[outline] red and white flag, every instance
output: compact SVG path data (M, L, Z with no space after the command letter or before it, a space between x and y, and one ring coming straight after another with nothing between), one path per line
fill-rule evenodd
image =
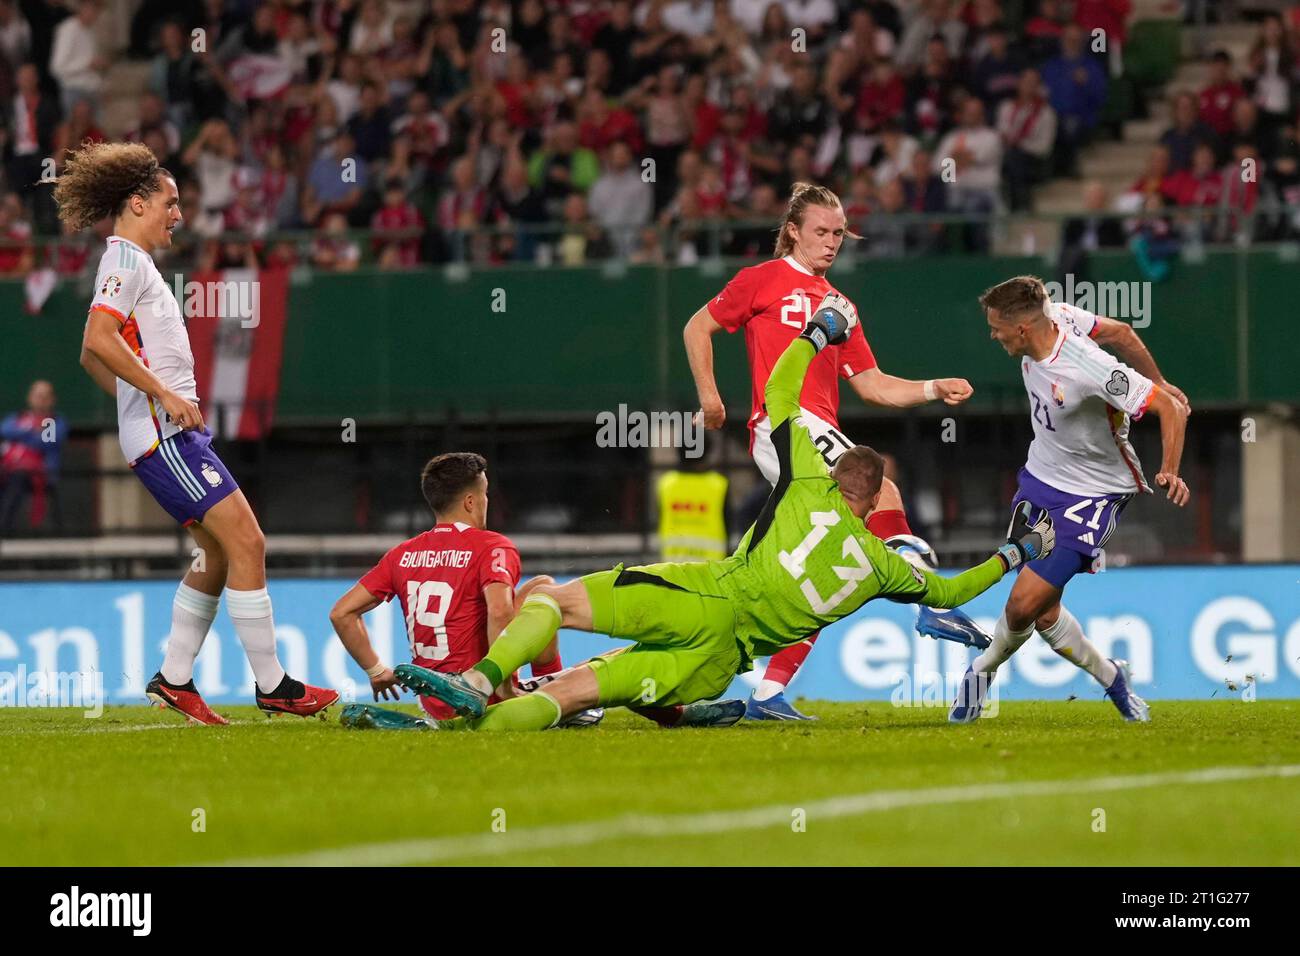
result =
M280 381L284 329L287 315L288 269L279 268L263 270L231 269L194 274L186 285L181 306L187 320L199 397L209 429L217 436L244 440L259 439L271 430Z

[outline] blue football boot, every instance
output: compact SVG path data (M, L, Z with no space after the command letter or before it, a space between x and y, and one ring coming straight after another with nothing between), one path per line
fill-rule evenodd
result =
M784 693L779 693L764 701L758 701L751 695L747 703L745 714L745 718L751 720L810 721L819 718L801 713L785 700Z
M1128 682L1129 678L1127 661L1110 659L1111 663L1115 665L1117 672L1114 680L1105 692L1127 722L1148 722L1150 718L1149 705L1131 690Z

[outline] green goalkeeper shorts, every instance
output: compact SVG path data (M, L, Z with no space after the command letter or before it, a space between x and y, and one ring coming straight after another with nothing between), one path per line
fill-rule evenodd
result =
M593 631L637 642L632 646L590 662L599 687L602 706L668 706L715 698L725 690L740 669L742 655L734 637L735 623L730 600L721 594L707 563L667 563L629 568L622 566L582 577L592 607Z

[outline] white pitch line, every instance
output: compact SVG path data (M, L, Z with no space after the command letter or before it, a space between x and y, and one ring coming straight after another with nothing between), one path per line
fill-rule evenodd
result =
M65 727L55 727L0 731L0 737L49 736L59 735L66 736L75 736L91 734L116 733L131 733L145 731L167 730L178 731L190 729L199 730L183 720L178 723L165 723L138 725L108 726L88 726L72 729ZM235 726L261 724L257 721L231 721L229 726ZM88 723L95 718L87 718Z
M298 854L224 861L224 866L391 866L437 863L459 858L478 858L564 847L582 846L613 839L708 835L791 824L793 805L784 804L745 809L681 815L628 815L605 820L517 830L506 833L482 833L357 845ZM824 820L906 808L994 800L1104 792L1165 786L1219 783L1272 777L1287 778L1300 776L1300 764L1269 767L1213 767L1200 770L1071 780L1038 781L904 790L889 790L852 794L804 803L802 807L813 826Z

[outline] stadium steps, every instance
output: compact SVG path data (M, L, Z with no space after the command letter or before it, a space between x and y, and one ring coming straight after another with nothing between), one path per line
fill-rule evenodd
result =
M1171 123L1170 97L1181 91L1197 92L1207 83L1208 64L1196 56L1199 47L1207 55L1220 48L1231 52L1238 74L1246 61L1258 29L1256 23L1209 24L1199 42L1194 28L1183 28L1180 45L1181 60L1164 87L1147 91L1149 116L1124 121L1122 140L1096 142L1079 156L1083 180L1100 180L1112 199L1125 191L1145 166L1149 152ZM1058 241L1058 223L1050 220L1027 220L1013 225L998 241L998 252L1005 254L1053 254ZM1058 215L1078 211L1081 204L1082 180L1055 179L1039 187L1034 194L1035 211ZM1145 0L1134 5L1137 19L1173 19L1163 0Z

